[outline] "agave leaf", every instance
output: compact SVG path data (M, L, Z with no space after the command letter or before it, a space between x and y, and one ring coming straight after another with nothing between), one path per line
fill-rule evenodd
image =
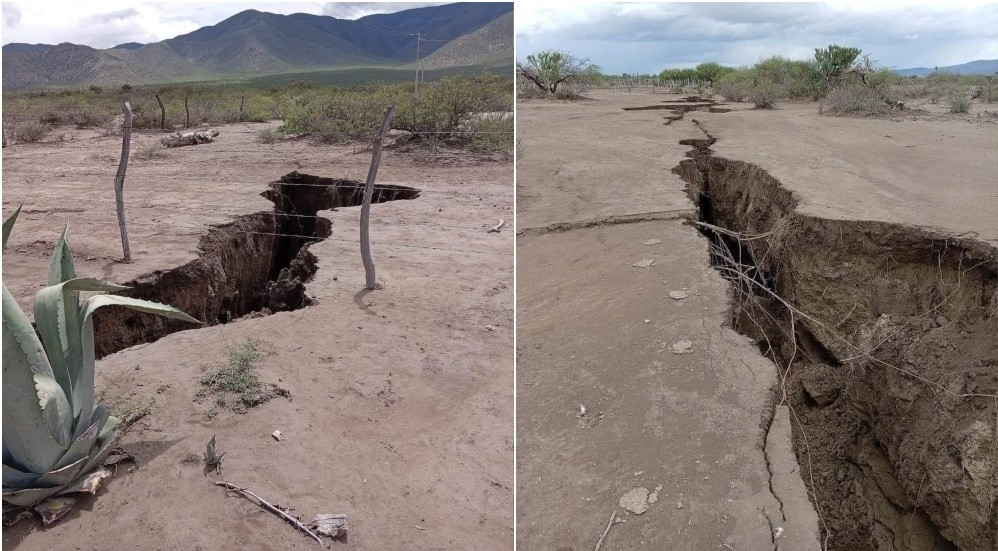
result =
M76 278L76 274L74 266L72 254L68 242L68 224L64 229L53 252L50 264L48 280L48 285L55 285Z
M32 506L42 500L58 493L63 488L59 487L53 487L51 488L29 488L9 491L5 488L2 495L3 501L13 505L24 507Z
M60 469L50 471L42 475L32 486L45 488L50 487L64 487L72 483L83 473L82 470L88 462L88 458L83 458Z
M28 487L40 477L35 473L27 473L19 470L6 464L2 464L2 473L3 487L5 490L10 489L22 489Z
M3 367L2 387L3 391L2 426L2 437L12 465L28 472L44 473L48 471L67 450L53 437L52 424L62 412L68 411L69 405L65 394L54 378L42 344L26 317L7 288L3 285L2 307Z
M98 309L105 306L124 306L137 311L161 315L170 318L201 324L198 320L173 307L158 303L134 298L111 295L97 295L89 298L85 301L81 310L82 330L82 353L83 359L79 378L74 381L73 397L79 397L79 408L74 404L74 411L79 411L79 424L84 419L89 420L94 408L94 383L95 359L93 325L93 313Z
M8 239L11 232L14 224L21 210L22 205L19 205L15 212L2 224L2 248L5 249L7 244Z
M49 500L33 508L42 518L44 526L48 526L57 521L71 511L76 502L74 498L63 497Z
M98 406L95 410L93 415L91 424L86 427L75 439L67 452L53 468L57 469L61 468L89 455L101 433L103 427L108 419L108 412L105 406Z
M79 410L76 406L73 395L74 381L80 376L79 372L82 368L82 359L78 291L113 291L127 288L122 286L92 278L76 278L52 284L41 290L36 296L34 304L35 320L56 380L62 388L74 410L69 420L71 433L73 420L79 416ZM53 255L53 270L57 267L57 255ZM72 273L71 256L69 270L60 274ZM61 441L61 445L68 445L68 441ZM85 419L83 425L88 424Z
M97 443L96 452L91 454L81 472L84 473L89 473L101 466L110 454L114 445L117 443L119 435L118 427L118 423L111 424L111 419L118 420L111 416L107 424L110 426L104 434L103 432Z

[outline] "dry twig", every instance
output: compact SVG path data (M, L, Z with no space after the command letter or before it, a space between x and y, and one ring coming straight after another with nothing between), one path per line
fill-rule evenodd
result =
M610 519L606 527L602 533L600 537L595 546L594 551L600 551L601 547L616 517L616 510L614 510L611 515Z
M279 516L299 530L307 534L318 542L320 546L325 547L320 537L313 532L298 519L291 515L281 508L272 504L245 488L241 488L227 482L214 482L214 485L223 487L227 490L239 493L245 497L255 499L258 505L265 509L270 511Z

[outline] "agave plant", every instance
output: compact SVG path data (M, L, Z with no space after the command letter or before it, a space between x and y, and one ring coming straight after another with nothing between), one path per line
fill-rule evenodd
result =
M36 295L33 309L37 332L4 284L2 299L2 470L2 500L7 505L29 507L56 495L85 491L92 493L110 473L101 469L119 435L120 420L110 415L106 407L95 404L94 380L95 368L93 313L101 307L115 305L196 323L200 322L175 308L149 301L105 294L93 295L80 304L79 293L83 291L117 291L126 287L91 278L77 278L67 239L67 230L62 233L51 260L48 285ZM4 249L20 208L2 225Z

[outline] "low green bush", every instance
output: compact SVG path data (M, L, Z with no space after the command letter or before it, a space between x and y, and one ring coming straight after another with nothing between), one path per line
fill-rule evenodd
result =
M950 113L968 113L970 109L972 102L965 94L955 91L947 97L947 103Z

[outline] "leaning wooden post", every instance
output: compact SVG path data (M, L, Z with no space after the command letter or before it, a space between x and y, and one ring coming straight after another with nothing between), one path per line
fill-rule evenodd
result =
M124 180L127 167L130 149L130 140L132 121L132 111L129 103L125 101L124 106L123 137L121 157L114 183L115 187L116 207L123 249L124 262L132 262L125 219L123 192Z
M385 117L380 129L375 138L373 155L365 187L360 222L361 255L366 275L366 290L376 290L375 267L371 256L369 232L370 209L377 172L379 167L385 134L388 132L395 110L395 105L391 105L386 109Z

